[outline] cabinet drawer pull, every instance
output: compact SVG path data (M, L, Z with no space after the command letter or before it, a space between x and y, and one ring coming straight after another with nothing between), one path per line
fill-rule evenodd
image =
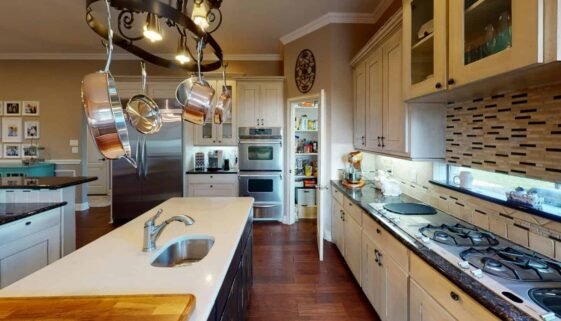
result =
M351 208L352 206L354 205L350 202L348 203Z
M459 295L453 291L450 292L450 298L451 296L452 300L457 301L461 300L460 299Z
M377 137L378 143L378 145L376 146L381 147L381 140L380 142L381 138L380 136Z
M29 221L24 224L27 226L31 225L31 223L33 222Z
M439 82L438 81L435 85L436 90L437 89L441 89L442 88L442 84Z
M376 230L377 234L381 234L381 230L378 228L376 228Z
M211 174L210 178L212 179L213 177Z
M210 185L210 188L213 188L213 185Z
M375 262L378 263L379 263L379 259L378 254L379 253L378 250L374 250L375 258Z
M454 85L455 84L455 80L452 78L450 78L447 82L448 85Z

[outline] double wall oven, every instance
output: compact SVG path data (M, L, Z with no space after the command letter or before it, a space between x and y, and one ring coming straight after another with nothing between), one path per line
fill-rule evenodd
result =
M241 127L239 130L240 141L239 142L239 167L240 171L239 178L239 195L252 197L255 199L254 208L254 218L257 220L280 220L283 216L283 156L284 158L283 145L282 128L277 127L266 128Z

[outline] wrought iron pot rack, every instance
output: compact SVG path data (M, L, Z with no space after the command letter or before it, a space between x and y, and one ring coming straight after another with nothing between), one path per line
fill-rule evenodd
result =
M222 66L223 56L222 50L216 41L211 35L220 25L222 17L219 9L222 0L206 0L210 5L209 20L219 19L215 27L211 30L205 31L195 24L186 14L185 9L187 0L176 0L177 7L172 6L172 0L167 4L158 0L110 0L110 6L119 11L118 20L118 27L119 33L113 36L113 43L140 58L153 64L168 68L172 68L181 69L192 72L197 71L197 65L196 60L189 51L192 58L190 62L183 64L158 56L134 44L145 37L141 36L131 37L125 34L123 28L130 30L137 14L151 13L166 20L167 27L176 28L180 36L187 37L192 37L196 39L204 39L205 45L210 45L218 61L209 62L201 64L201 71L206 72L216 70ZM108 27L93 16L92 4L103 0L86 0L86 20L89 27L101 37L105 39L108 34ZM200 2L201 0L193 0Z

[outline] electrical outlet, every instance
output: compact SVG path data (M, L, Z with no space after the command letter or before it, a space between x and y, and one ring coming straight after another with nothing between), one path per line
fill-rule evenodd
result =
M78 154L79 152L79 148L77 147L72 147L72 153L74 154Z
M69 141L69 146L74 147L80 146L79 145L79 141L75 139L73 139Z

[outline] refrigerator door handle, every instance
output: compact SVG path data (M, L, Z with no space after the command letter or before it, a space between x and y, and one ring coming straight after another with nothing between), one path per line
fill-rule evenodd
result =
M143 175L145 178L148 174L148 157L146 156L147 152L146 153L147 149L146 138L144 138L143 141L143 152L142 159Z
M140 143L141 137L139 136L137 141L135 153L135 160L137 164L136 173L138 178L139 177L141 176L142 167L141 152L139 156L140 148Z

